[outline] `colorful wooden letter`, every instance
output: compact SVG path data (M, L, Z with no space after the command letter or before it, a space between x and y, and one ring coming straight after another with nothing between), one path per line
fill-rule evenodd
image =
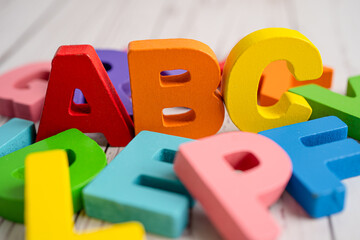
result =
M338 117L348 125L349 129L349 137L356 138L354 139L360 140L360 108L358 107L360 103L360 76L355 76L348 79L347 97L336 93L329 90L313 84L294 88L289 90L289 91L300 95L304 97L308 102L313 110L311 117L311 119L321 118L321 117L334 115Z
M345 187L339 180L360 175L360 146L354 139L347 139L347 128L346 124L336 117L331 116L266 131L259 133L272 139L280 145L290 155L293 165L293 175L286 189L306 211L313 217L318 217L327 216L341 211L344 207Z
M270 63L265 69L262 75L261 79L262 83L260 88L259 101L261 106L270 106L275 104L288 89L295 87L313 83L327 88L331 88L333 70L328 67L323 66L323 73L321 77L315 80L303 81L297 81L293 76L287 67L286 61L281 60Z
M181 235L188 222L188 212L189 208L194 202L174 173L172 164L174 157L179 145L190 140L184 138L152 132L143 131L136 136L130 143L83 191L85 211L89 216L105 220L111 222L119 222L136 220L144 224L146 231L169 237L177 237Z
M244 131L256 132L282 126L305 121L311 116L311 108L303 97L290 93L285 93L276 105L269 107L262 107L257 104L258 85L263 71L267 65L274 61L283 59L287 61L290 72L294 75L297 80L307 80L319 78L321 76L323 67L320 54L316 48L307 38L297 31L283 28L271 28L260 30L252 33L240 40L230 53L226 61L223 75L222 88L224 100L230 117L236 126L240 129Z
M13 118L6 123L0 127L0 158L15 151L28 146L35 142L36 132L35 127L33 122L17 118Z
M214 53L208 46L198 41L187 39L167 39L165 40L152 40L134 41L129 44L129 51L128 55L131 89L132 93L135 130L136 134L143 130L149 130L183 137L198 138L214 134L220 129L224 119L224 107L219 93L217 87L220 81L220 71L218 62ZM191 109L183 114L168 115L163 113L164 108L185 107ZM163 75L162 72L176 69L188 70L184 73L179 75Z
M44 101L50 69L50 62L41 62L39 63L35 63L24 65L8 72L0 76L0 115L25 119L33 121L38 121L40 118Z
M26 172L25 176L26 180L25 190L26 202L25 200L26 238L28 240L95 240L104 239L111 240L119 239L144 240L144 230L140 223L133 223L119 224L93 232L78 234L73 231L74 226L73 221L73 208L71 198L69 170L66 150L55 150L45 152L29 154L26 158Z
M76 46L63 46L59 48L52 62L52 67L43 112L40 123L37 137L37 141L47 138L65 130L72 128L76 128L84 132L100 132L104 134L111 146L125 146L133 137L133 124L131 119L120 100L101 62L92 46L88 45L78 45ZM80 89L87 100L87 104L74 104L73 99L75 89Z
M131 98L130 83L128 66L127 55L127 51L109 50L102 50L96 49L96 52L100 59L110 79L116 90L116 91L129 115L133 115L132 105ZM79 89L75 89L74 102L77 104L81 104L86 103L84 96Z
M279 228L267 208L277 200L283 191L291 175L291 160L283 149L270 139L257 134L241 132L230 132L202 139L196 142L187 143L180 146L174 165L175 172L194 198L200 202L210 219L225 239L273 239L279 234Z
M66 150L69 159L71 182L71 189L73 198L74 210L76 212L82 208L82 190L106 165L106 157L104 153L97 143L76 129L71 129L59 134L26 147L0 158L0 216L15 222L23 222L24 214L24 160L29 153L56 149L62 149ZM42 166L39 170L43 171L47 166ZM43 189L45 192L51 189Z

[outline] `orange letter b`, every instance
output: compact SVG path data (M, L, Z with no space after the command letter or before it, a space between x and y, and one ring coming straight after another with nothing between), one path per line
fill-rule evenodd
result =
M221 75L219 65L214 52L206 45L198 41L187 39L168 39L164 40L152 40L134 41L129 44L128 62L129 62L130 79L133 103L133 114L136 134L143 130L155 131L157 132L191 138L199 138L215 134L220 128L224 119L224 109L222 100L217 88L221 79ZM162 110L173 107L184 107L191 110L183 113L171 115L165 115ZM173 71L172 73L181 73L176 75L169 75L170 70L182 69L184 71Z

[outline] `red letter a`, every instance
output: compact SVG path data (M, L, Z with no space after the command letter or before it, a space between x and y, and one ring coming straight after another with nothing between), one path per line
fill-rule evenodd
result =
M44 106L37 137L37 142L71 128L76 128L85 133L92 133L99 132L104 134L111 146L126 146L129 141L133 138L134 134L133 123L116 92L102 64L93 47L89 45L74 45L70 46L61 46L58 50L52 62L52 66ZM73 99L75 89L80 89L83 93L87 101L87 104L74 104Z

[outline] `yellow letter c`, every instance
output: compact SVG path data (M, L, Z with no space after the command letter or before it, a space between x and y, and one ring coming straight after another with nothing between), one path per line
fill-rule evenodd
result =
M296 79L302 81L315 79L320 77L323 70L321 57L319 52L315 46L303 35L297 31L283 28L269 28L257 31L250 34L245 37L236 44L230 53L225 63L222 85L222 90L226 107L230 117L234 123L240 130L252 132L257 132L269 129L306 121L310 117L312 110L310 106L302 96L288 92L284 93L278 103L273 106L267 107L262 107L257 104L257 95L260 78L263 71L267 65L276 60L286 60L289 69Z

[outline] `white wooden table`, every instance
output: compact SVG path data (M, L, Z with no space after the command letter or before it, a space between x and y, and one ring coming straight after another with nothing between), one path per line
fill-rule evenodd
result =
M249 33L262 28L271 27L285 27L298 30L310 39L320 50L324 64L335 68L333 90L340 93L345 93L348 76L360 74L360 1L310 0L247 0L239 1L183 0L179 1L161 0L150 1L104 0L100 1L80 0L76 1L64 0L0 0L0 72L2 73L25 63L41 60L51 60L57 48L65 44L90 44L97 48L125 49L129 41L153 38L190 38L199 40L209 45L215 52L220 60L225 58L236 42ZM346 207L344 211L329 217L314 219L309 218L288 193L284 193L278 202L269 209L282 228L281 239L360 239L360 228L357 223L360 216L360 177L344 180L347 187ZM207 218L199 205L194 209L189 226L180 239L204 239L208 240L221 238ZM0 218L0 239L24 239L24 226ZM103 226L108 223L89 218L82 212L75 216L75 227L77 231ZM104 139L99 140L110 161L122 149L109 147ZM236 130L227 116L221 131ZM148 239L165 239L158 236L148 234ZM0 126L9 119L0 116ZM93 138L98 139L99 135L94 134Z

